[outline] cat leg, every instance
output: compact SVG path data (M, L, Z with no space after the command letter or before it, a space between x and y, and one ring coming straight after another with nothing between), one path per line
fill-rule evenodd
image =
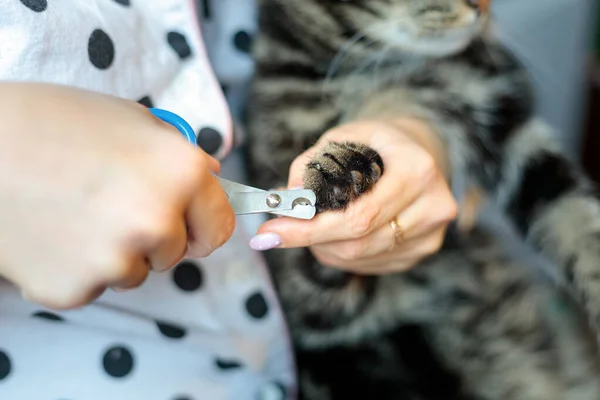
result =
M568 159L559 149L548 128L537 121L530 121L508 139L501 157L502 161L493 190L495 202L503 209L520 235L540 254L558 268L555 274L584 307L597 333L600 332L600 204L595 187L576 164Z
M418 399L437 400L476 400L475 397L464 395L462 391L461 379L457 374L447 369L432 350L431 345L424 337L424 329L417 324L401 325L372 337L367 337L358 342L324 348L304 349L298 351L297 362L299 369L301 400L337 400L360 399L395 400L414 400Z

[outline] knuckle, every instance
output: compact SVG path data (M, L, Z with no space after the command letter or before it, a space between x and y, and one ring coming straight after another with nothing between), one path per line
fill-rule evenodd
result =
M236 221L235 215L232 213L228 213L223 219L219 229L215 233L206 249L208 253L203 256L207 256L213 253L217 249L224 245L231 237L235 231Z
M367 241L363 239L359 239L344 243L340 249L339 255L341 259L348 262L355 261L364 257L368 249Z
M236 219L234 213L228 213L223 222L222 228L219 232L216 242L217 247L220 247L228 241L233 234L235 229L236 223Z
M210 168L206 157L203 157L201 153L191 153L187 151L180 156L184 159L177 162L181 167L179 168L178 175L181 182L186 187L195 187L204 183L205 179L210 175L205 172Z
M171 227L172 223L171 218L168 217L168 213L164 211L159 211L156 209L152 212L144 213L139 215L135 220L131 222L130 233L129 235L131 240L135 243L143 243L154 244L162 241L168 236L171 231Z
M90 281L94 280L105 284L111 281L121 280L132 275L135 271L134 265L132 257L127 257L125 252L114 249L110 250L106 250L102 256L95 258L93 264L90 265L91 275L88 280Z
M120 280L129 276L133 272L133 268L132 263L128 263L123 259L118 259L118 258L109 262L102 264L97 265L96 269L101 271L103 277L108 280Z
M339 259L339 258L329 252L325 252L321 251L311 248L311 252L320 264L324 266L333 268L338 266L342 264Z
M431 255L437 253L441 248L443 244L444 238L444 236L443 231L437 233L428 241L424 247L424 251L425 255Z
M415 178L422 182L431 182L437 177L439 173L436 161L434 157L428 152L422 149L419 162L416 171Z
M194 151L190 150L187 155L188 160L187 161L190 168L186 168L186 170L189 170L192 177L200 178L204 176L203 172L208 169L209 164L207 158L201 153Z
M442 202L441 201L442 205L437 208L437 221L441 224L445 225L449 223L454 220L458 216L459 210L458 204L454 198L450 194L447 200Z
M140 287L146 280L149 274L149 269L144 269L139 271L138 270L134 276L134 279L131 280L125 289L134 289Z
M365 206L355 207L350 219L350 230L352 235L357 238L361 238L375 230L380 212L380 207L374 207L368 203Z
M459 208L457 203L455 199L451 196L451 201L448 202L448 207L446 211L445 216L444 222L448 222L453 221L457 217L459 212Z

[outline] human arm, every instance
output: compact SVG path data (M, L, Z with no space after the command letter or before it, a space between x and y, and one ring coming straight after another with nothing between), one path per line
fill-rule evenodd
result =
M177 263L183 256L205 257L231 237L236 219L224 194L211 172L218 172L219 163L198 149L189 145L173 127L156 119L146 108L134 102L70 87L45 84L0 82L0 112L3 116L0 137L0 274L20 287L27 298L54 308L70 308L82 305L96 298L108 287L124 289L138 286L144 281L150 269L165 270Z

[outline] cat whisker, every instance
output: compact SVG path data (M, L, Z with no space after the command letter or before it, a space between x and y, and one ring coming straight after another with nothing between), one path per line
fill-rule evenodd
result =
M378 76L381 71L382 66L387 56L390 52L393 46L392 45L388 45L383 49L375 63L375 65L373 73L373 86L375 89L378 85Z
M355 35L351 37L348 41L343 44L332 61L329 67L326 75L325 80L330 80L339 69L341 66L344 60L349 54L350 48L356 44L362 39L366 37L368 31L358 31Z
M324 81L324 85L330 83L332 79L341 69L343 65L348 59L350 57L352 48L357 46L359 42L364 39L373 31L373 27L367 27L359 31L342 45L330 64ZM364 44L365 48L373 45L376 41L372 39L368 39L368 42Z
M356 67L350 74L351 75L361 75L373 64L382 57L382 55L386 53L389 49L388 48L384 48L384 49L376 53L369 57L363 62Z

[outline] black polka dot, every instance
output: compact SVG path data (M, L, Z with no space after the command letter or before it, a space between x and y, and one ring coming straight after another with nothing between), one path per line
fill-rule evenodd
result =
M246 308L249 315L256 319L260 319L266 316L268 312L268 305L264 297L261 293L257 292L248 297L245 304Z
M248 32L244 31L238 31L233 38L235 48L240 51L244 53L250 53L252 45L252 36Z
M54 321L64 321L64 318L56 314L44 311L40 311L35 313L34 312L33 316L39 318Z
M171 324L158 321L156 323L159 330L163 335L169 338L178 339L183 338L187 333L185 329L181 327Z
M188 396L178 396L176 397L175 397L171 400L192 400L192 398Z
M154 105L152 100L149 96L145 96L138 100L139 105L140 104L143 105L148 108L154 108Z
M223 370L227 370L238 369L242 367L241 363L234 360L229 360L218 358L215 360L215 364L219 369Z
M227 96L229 91L229 86L225 84L221 84L221 89L224 95Z
M10 373L12 368L11 361L7 353L3 351L0 348L0 381L3 380L8 377Z
M178 32L171 31L167 35L167 40L169 44L177 54L180 59L185 59L191 56L192 52L188 42L185 36Z
M42 12L46 10L47 8L47 0L20 0L21 3L26 7L35 12Z
M90 62L99 69L103 70L109 68L113 63L115 55L115 50L113 42L106 32L100 29L96 29L91 34L88 41L88 54Z
M210 2L210 0L202 0L202 5L203 15L205 19L210 19L212 16L212 10Z
M201 270L198 265L190 261L183 261L177 265L174 269L173 274L173 279L176 285L182 290L188 292L194 291L199 289L203 282L203 275Z
M202 148L205 152L212 155L216 154L221 147L223 142L223 139L221 135L216 129L208 127L204 127L199 130L197 136L196 141L198 146Z
M130 0L116 0L114 1L121 5L126 6L130 6Z
M134 364L134 359L132 353L126 347L120 346L116 346L108 349L105 353L102 361L105 372L109 375L116 378L121 378L126 376L133 370Z

